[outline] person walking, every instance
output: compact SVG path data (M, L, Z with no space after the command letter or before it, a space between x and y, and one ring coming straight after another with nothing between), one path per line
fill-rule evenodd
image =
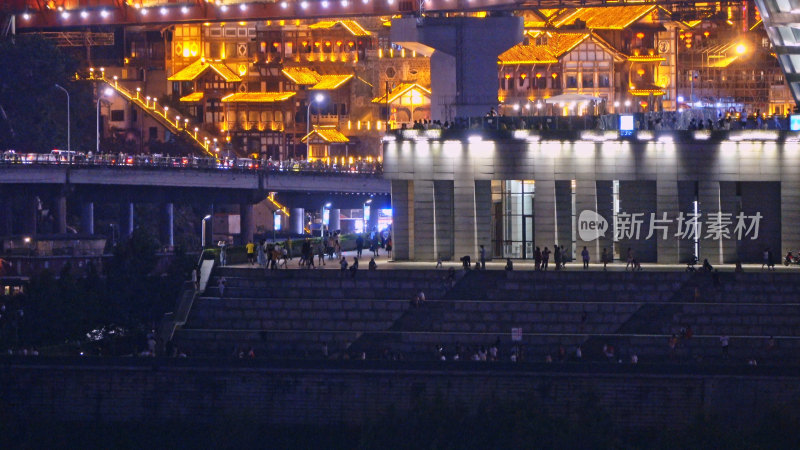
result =
M610 261L609 253L608 253L606 248L603 248L602 254L601 257L601 261L603 264L603 270L606 271L607 269L607 265Z
M218 289L220 296L220 298L224 298L224 296L226 285L226 281L225 277L221 277L218 281Z
M485 261L486 257L486 253L484 245L480 245L479 253L481 268L483 270L487 269L486 268Z
M584 244L583 249L583 251L581 251L581 258L583 258L583 270L585 270L589 268L589 251Z
M264 267L266 263L265 258L265 247L266 245L265 240L261 240L261 241L257 247L257 263L260 267Z
M390 259L392 258L392 252L393 246L392 239L393 238L389 237L386 242L386 244L387 258Z
M627 250L627 262L625 270L628 271L628 267L632 267L635 271L634 256L632 249L629 247Z
M219 242L220 250L220 265L223 266L227 265L227 245L225 241L221 241Z
M535 271L539 271L541 270L542 258L542 253L539 247L535 247L534 256L535 267Z
M326 265L325 260L325 254L326 248L325 243L321 241L317 246L318 265Z

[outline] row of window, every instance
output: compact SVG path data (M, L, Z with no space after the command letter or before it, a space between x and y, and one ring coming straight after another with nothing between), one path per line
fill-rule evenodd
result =
M531 88L537 89L560 88L561 84L558 79L558 74L554 73L532 79L526 75L522 74L513 78L500 78L500 90L523 90ZM565 78L565 88L578 88L580 86L584 88L606 88L610 87L610 76L606 73L583 73L579 74L567 74Z

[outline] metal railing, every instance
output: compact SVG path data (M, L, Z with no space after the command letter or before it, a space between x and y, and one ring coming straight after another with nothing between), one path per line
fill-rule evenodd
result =
M56 155L51 153L40 153L19 154L13 151L6 151L0 159L0 166L23 165L84 167L107 167L157 169L187 169L222 170L315 173L348 174L361 174L374 175L382 173L381 162L358 160L351 163L331 164L323 161L289 160L278 161L241 158L220 158L179 156L108 154L96 155L73 152L68 156L66 151Z

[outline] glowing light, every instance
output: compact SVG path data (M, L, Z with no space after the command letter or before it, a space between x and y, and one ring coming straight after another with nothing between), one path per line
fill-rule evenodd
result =
M327 0L324 0L321 2L321 6L324 8L328 8L329 4Z
M247 9L247 5L245 4L240 4L240 7L239 7L241 11L246 11Z
M70 17L70 13L67 11L63 11L61 15L62 18L64 19L68 19Z
M308 8L308 2L306 1L302 1L300 5L303 10L304 8L304 10Z
M81 18L85 18L84 19L88 18L89 14L87 11L82 11L80 14Z
M744 54L746 52L746 48L744 44L740 44L736 46L736 53L742 55L740 54Z
M645 33L640 32L636 34L636 38L641 39L643 39L645 35L643 34Z
M350 3L346 0L342 0L341 2L341 6L343 7L347 7L349 4Z
M181 6L181 11L183 14L187 14L189 10L188 11L188 7L184 6L182 8Z
M228 8L226 5L222 5L221 4L220 9L222 12L226 12Z
M169 12L168 11L166 8L162 7L161 9L160 7L160 11L159 9L161 15L165 15Z
M109 16L109 12L106 10L101 10L100 15L103 18L107 18Z
M624 104L627 107L631 105L631 101L630 100L626 100Z
M284 1L284 2L281 3L281 8L283 9L287 9L288 7L288 3Z
M142 16L146 16L148 14L148 10L146 9L141 9L141 14Z
M27 13L23 13L22 18L23 16L23 19L27 21L28 20L30 20L31 15Z

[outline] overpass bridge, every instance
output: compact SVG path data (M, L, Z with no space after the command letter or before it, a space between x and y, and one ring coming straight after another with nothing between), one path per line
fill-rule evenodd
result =
M134 230L134 204L160 204L162 241L171 244L173 240L173 207L174 203L191 205L213 215L215 205L238 204L240 208L243 240L252 239L254 229L253 205L268 198L287 216L296 214L302 230L303 208L316 209L329 201L337 208L359 208L371 197L376 205L387 205L391 186L378 171L372 173L304 167L297 163L289 170L271 166L266 168L238 168L211 166L204 167L194 159L196 165L172 166L141 163L134 165L129 158L124 158L125 164L51 163L31 163L5 162L0 165L0 210L7 212L0 221L0 234L36 234L38 209L50 209L55 220L54 231L64 234L67 230L67 201L74 201L79 206L82 232L94 234L94 204L119 205L120 236L129 236ZM291 212L281 204L290 204L296 211Z

